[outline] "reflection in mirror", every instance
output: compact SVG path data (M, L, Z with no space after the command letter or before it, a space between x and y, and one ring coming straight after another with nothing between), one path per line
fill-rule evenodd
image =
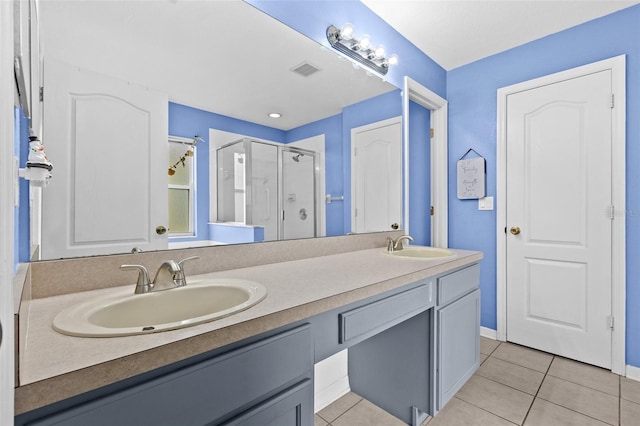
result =
M219 220L216 149L241 137L284 146L276 164L285 167L283 152L294 148L315 151L316 155L297 157L315 162L295 162L314 167L309 179L320 179L305 192L315 193L314 207L293 206L290 215L304 218L305 224L313 224L313 235L342 235L350 232L350 129L401 115L400 90L335 55L336 54L242 1L209 2L131 1L75 1L47 0L40 2L40 31L44 57L44 143L56 170L50 185L43 192L42 238L39 242L43 259L128 252L134 247L149 250L226 243L211 237L213 226ZM169 135L191 139L198 135L191 190L193 219L172 220L187 231L179 238L156 234L156 228L170 224L166 211L169 200L189 200L186 188L167 189L167 164L174 164L184 152L167 150ZM279 218L291 200L304 198L298 190L286 189L296 178L275 189L282 196L273 196ZM271 239L307 236L289 232L281 225ZM153 96L153 107L142 107L134 92L143 97ZM229 133L237 136L230 140L213 140L212 135ZM321 135L322 149L304 143ZM32 235L40 235L38 217L32 222ZM343 200L324 205L327 194ZM162 129L150 124L159 115ZM280 118L268 117L273 111L282 114ZM242 224L254 226L245 216Z

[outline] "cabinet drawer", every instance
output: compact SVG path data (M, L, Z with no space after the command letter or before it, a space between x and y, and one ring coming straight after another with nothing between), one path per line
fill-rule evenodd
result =
M433 306L433 288L432 281L418 287L360 307L343 313L339 314L339 342L342 344L383 330L399 323Z
M248 404L258 402L264 396L280 388L284 388L297 377L312 377L313 359L310 326L304 325L191 366L159 378L69 409L58 414L34 421L33 425L166 425L198 425L207 424L237 411Z
M314 421L313 414L313 384L311 379L306 379L300 383L251 409L223 425L224 426L312 426Z
M438 279L438 305L443 306L465 294L473 290L479 286L480 268L478 264L475 264L463 269L442 277Z

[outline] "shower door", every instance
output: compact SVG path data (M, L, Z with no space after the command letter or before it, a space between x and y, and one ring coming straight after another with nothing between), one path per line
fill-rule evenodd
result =
M317 197L316 156L314 152L295 148L282 148L281 165L282 189L281 206L282 216L280 233L281 239L307 238L317 236L317 224L316 201Z

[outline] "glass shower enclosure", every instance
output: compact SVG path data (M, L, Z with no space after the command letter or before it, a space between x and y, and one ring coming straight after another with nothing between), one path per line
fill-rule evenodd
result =
M217 222L221 223L264 228L264 241L313 237L318 236L318 181L317 154L312 151L281 145L276 145L245 138L226 145L217 150Z

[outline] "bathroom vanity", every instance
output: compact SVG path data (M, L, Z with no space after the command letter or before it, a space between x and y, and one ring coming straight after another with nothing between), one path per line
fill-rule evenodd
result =
M25 302L30 306L26 356L22 357L21 386L16 389L16 424L51 425L149 424L314 425L314 364L347 348L349 352L349 378L351 389L407 423L420 424L423 419L438 412L479 366L479 253L454 249L455 257L426 260L387 256L382 247L360 250L197 275L251 279L263 283L269 292L265 300L247 310L220 320L183 329L135 336L96 339L64 336L50 330L50 318L63 307L106 293L111 289L61 295ZM49 346L49 353L28 353Z

